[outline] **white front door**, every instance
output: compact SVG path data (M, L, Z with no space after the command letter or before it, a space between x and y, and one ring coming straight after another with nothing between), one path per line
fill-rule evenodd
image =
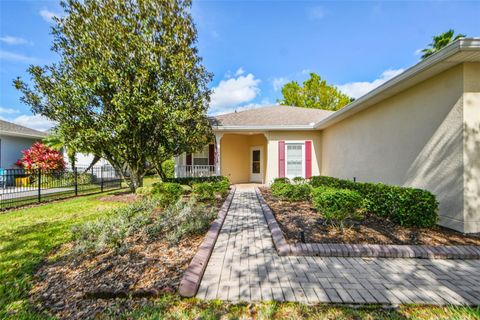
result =
M260 147L251 147L250 150L250 181L252 182L256 182L263 183L263 177L262 160L263 162L262 148Z

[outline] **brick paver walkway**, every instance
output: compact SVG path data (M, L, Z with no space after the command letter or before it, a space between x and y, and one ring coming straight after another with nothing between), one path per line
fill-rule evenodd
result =
M434 304L461 304L480 305L480 260L452 260L349 258L340 258L280 256L276 253L269 230L253 188L240 186L237 190L220 234L202 280L197 296L201 298L237 301L275 300L280 301L351 303L373 303L392 304L411 303Z

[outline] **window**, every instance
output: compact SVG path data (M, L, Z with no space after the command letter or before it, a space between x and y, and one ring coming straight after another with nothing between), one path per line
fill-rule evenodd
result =
M192 157L193 165L209 165L209 147L207 144L202 150L198 152L193 154Z
M255 174L260 174L260 150L253 150L252 153L252 173Z
M289 178L300 177L298 176L304 177L304 166L303 161L304 157L303 150L303 143L285 143L286 155L286 176Z

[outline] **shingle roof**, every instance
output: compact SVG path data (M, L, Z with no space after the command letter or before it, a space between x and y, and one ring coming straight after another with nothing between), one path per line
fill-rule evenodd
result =
M44 132L32 129L3 120L0 120L0 134L6 135L31 137L38 138L42 138L47 136L48 134Z
M217 126L283 126L311 126L316 123L332 114L334 111L286 106L280 106L272 106L253 109L236 112L215 116L211 118L212 125Z

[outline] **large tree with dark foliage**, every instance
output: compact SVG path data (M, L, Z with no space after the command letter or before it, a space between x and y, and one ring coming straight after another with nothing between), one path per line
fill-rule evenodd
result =
M53 39L52 50L59 55L59 62L45 66L31 66L28 70L32 78L33 88L19 78L13 84L23 93L22 100L29 105L34 113L43 115L58 123L57 129L71 145L105 158L122 173L133 191L142 184L147 164L168 159L183 152L190 152L207 142L210 136L210 129L206 115L208 107L210 92L207 86L212 77L202 64L196 46L197 34L190 12L191 0L68 0L61 3L66 15L56 19L52 29Z

